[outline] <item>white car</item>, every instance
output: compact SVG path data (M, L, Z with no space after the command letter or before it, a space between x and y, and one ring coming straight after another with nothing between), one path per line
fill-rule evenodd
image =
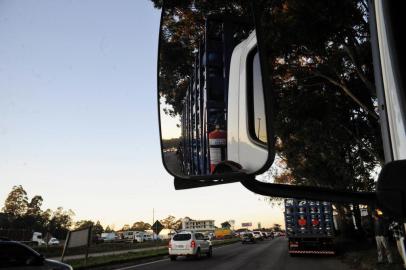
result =
M263 240L263 237L261 232L259 231L253 231L252 233L255 239L258 240Z
M54 238L50 238L49 242L48 240L48 245L59 245L60 243L58 239Z
M201 254L206 254L208 258L212 256L212 244L210 240L201 233L190 231L184 231L174 235L171 239L168 246L168 252L172 261L176 260L177 256L192 256L196 258L200 258Z

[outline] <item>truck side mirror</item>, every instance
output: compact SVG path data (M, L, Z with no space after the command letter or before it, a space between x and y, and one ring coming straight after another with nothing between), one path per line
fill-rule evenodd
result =
M376 190L379 173L385 164L393 160L404 158L405 124L400 72L394 72L397 56L391 45L392 28L388 28L391 16L387 9L391 4L382 5L381 1L323 1L314 6L300 2L259 0L247 5L235 2L209 4L206 0L190 6L165 2L161 19L158 67L158 94L163 165L175 178L176 189L199 187L239 181L248 189L261 195L328 201L373 204L378 203ZM271 165L275 166L262 176L266 181L258 181L255 177L268 169ZM379 195L390 196L390 192L385 187Z
M198 9L194 6L174 5L168 1L163 5L160 30L158 68L158 96L162 158L166 170L175 177L178 186L220 184L253 177L269 168L273 161L273 148L269 126L270 115L266 113L264 89L262 82L261 67L251 3L241 4L241 1L230 1L213 5L201 2Z

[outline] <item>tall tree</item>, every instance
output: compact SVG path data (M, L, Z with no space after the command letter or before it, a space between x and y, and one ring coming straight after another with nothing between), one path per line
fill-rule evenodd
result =
M146 223L142 221L138 221L134 223L131 228L133 230L139 231L143 231L151 229L151 225L148 223Z
M71 228L73 224L73 220L74 212L71 210L65 210L61 207L58 207L56 211L52 212L52 216L49 222L48 227L48 231L55 237L59 239L63 239L66 238L67 233Z
M99 235L104 232L103 226L101 225L100 221L97 221L95 225L93 226L93 230L94 234Z
M21 185L17 186L14 186L8 195L5 202L4 203L3 212L7 214L9 214L13 216L20 216L24 215L27 210L28 200L27 193Z
M170 229L179 229L179 228L181 225L181 221L180 219L176 219L174 216L170 215L164 219L160 220L160 223L165 227L163 228Z
M76 222L75 221L75 225L74 228L77 229L82 229L87 228L91 226L94 226L94 222L90 220L81 220Z
M131 227L130 226L129 224L125 224L122 228L121 230L124 231L129 231Z
M27 210L26 214L32 216L41 216L42 212L41 207L43 202L43 198L41 196L37 195L35 196L34 196L28 204L27 206Z
M222 223L221 224L221 228L226 229L230 229L231 228L231 224L227 221L226 221Z
M108 225L107 225L104 231L104 232L108 233L113 232L115 231Z

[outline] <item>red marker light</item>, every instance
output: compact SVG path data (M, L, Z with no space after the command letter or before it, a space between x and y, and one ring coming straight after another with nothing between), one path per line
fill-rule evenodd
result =
M301 226L305 226L307 224L306 219L301 218L301 219L298 220L298 224Z

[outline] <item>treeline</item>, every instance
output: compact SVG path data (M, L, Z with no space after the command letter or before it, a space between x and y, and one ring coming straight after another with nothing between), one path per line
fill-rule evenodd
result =
M42 232L44 236L50 235L59 239L65 239L68 231L74 229L80 229L92 226L92 232L94 236L99 236L104 232L115 232L114 226L107 226L104 228L99 221L85 220L74 221L75 212L70 209L66 209L59 207L54 210L48 209L42 210L43 198L39 195L35 195L30 199L25 189L20 185L17 186L13 186L5 201L0 213L0 231L7 232L14 231L13 235L17 232L24 233L26 237L32 236L32 232ZM181 219L171 215L159 221L165 228L177 230L181 228ZM132 225L126 224L119 230L124 231L132 230L143 231L151 229L152 224L142 221L135 221Z
M162 141L162 145L163 149L177 148L180 142L180 138L174 138L170 139L163 139Z
M59 207L55 210L47 209L45 210L41 209L43 202L42 196L36 195L29 200L27 193L21 185L17 186L14 186L6 199L0 215L0 230L15 230L48 233L59 239L64 239L68 231L73 226L73 217L75 214L72 210Z

